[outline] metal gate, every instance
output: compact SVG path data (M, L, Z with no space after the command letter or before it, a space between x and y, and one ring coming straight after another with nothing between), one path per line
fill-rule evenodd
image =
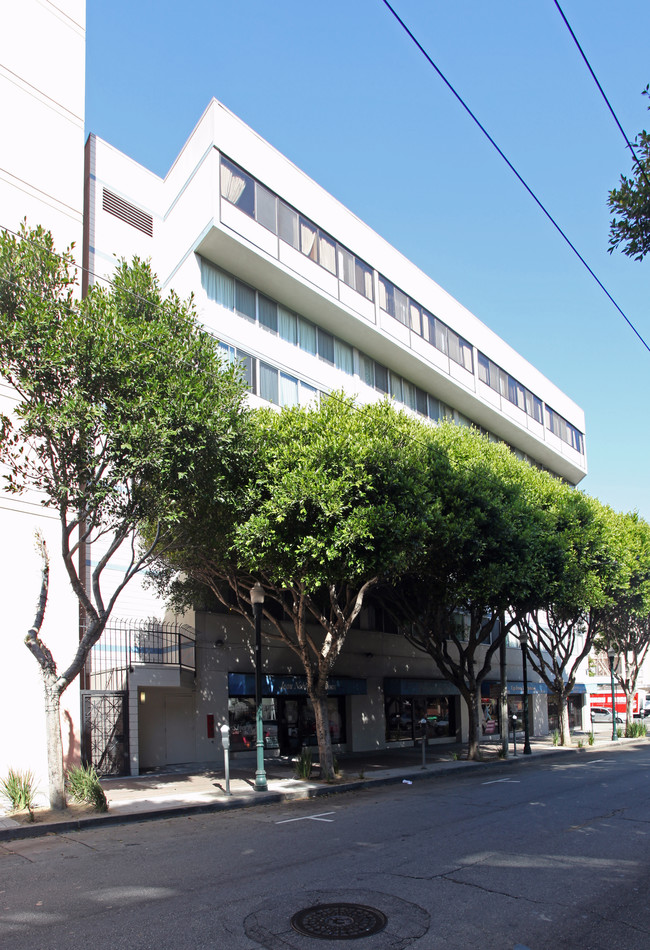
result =
M93 765L100 775L123 775L129 773L128 722L128 692L106 692L84 691L82 695L82 758L84 763Z

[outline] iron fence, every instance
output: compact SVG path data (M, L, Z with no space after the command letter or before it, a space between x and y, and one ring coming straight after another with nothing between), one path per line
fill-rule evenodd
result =
M118 691L127 689L128 674L137 666L153 664L168 667L175 667L194 672L196 667L195 654L195 641L188 627L150 621L137 621L124 619L111 622L104 631L98 643L93 646L86 662L85 671L85 688L93 690L109 690Z

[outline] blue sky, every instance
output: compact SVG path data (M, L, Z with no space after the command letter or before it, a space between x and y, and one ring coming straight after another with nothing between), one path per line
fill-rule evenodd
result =
M444 287L585 409L589 474L580 487L621 511L635 509L650 521L650 447L648 437L650 355L430 66L408 39L381 0L229 0L111 0L87 0L86 127L158 174L165 174L212 96L216 97ZM638 264L618 252L609 256L607 193L630 168L625 145L552 0L393 0L394 7L650 344L650 260ZM650 124L643 89L650 80L650 3L646 0L560 0L561 6L629 137Z

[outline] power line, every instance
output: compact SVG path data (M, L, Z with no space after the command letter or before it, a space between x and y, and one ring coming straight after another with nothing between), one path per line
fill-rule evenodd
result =
M451 83L442 72L412 32L387 0L381 0L444 83L501 157L553 226L583 265L649 353L650 347L643 337L572 242L564 231L514 166Z
M555 5L559 12L573 40L583 59L613 118L639 170L639 171L650 188L650 182L646 175L644 167L637 155L634 148L624 130L587 57L564 13L558 1L554 0Z

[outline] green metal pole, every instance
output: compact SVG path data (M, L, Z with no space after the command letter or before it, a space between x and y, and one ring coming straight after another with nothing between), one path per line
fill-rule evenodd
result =
M256 744L257 766L255 776L255 791L267 791L268 787L264 764L264 746L262 700L262 656L261 633L262 603L253 603L253 609L255 624L255 691L256 713Z
M615 741L618 739L616 726L615 691L614 666L614 656L609 655L611 682L612 706L612 740Z

